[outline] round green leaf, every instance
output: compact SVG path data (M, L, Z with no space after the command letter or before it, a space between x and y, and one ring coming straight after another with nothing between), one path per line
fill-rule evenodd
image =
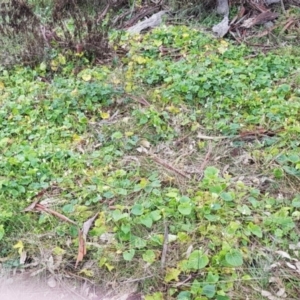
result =
M192 207L190 203L183 203L178 206L178 211L183 215L190 215L192 211Z
M188 291L181 291L178 295L176 299L179 300L188 300L192 299L191 297L191 293Z
M144 252L142 256L144 261L149 263L153 263L154 262L156 258L155 253L153 250L146 250L145 253Z
M288 156L288 160L293 163L298 163L300 160L300 159L299 155L295 154L292 154Z
M159 210L154 210L156 211L153 211L150 213L151 217L154 222L160 220L161 218L161 214Z
M253 235L258 236L256 237L262 238L263 235L262 232L261 228L257 225L252 223L253 222L250 222L247 227Z
M243 206L238 205L237 208L237 209L241 214L246 215L251 215L251 211L249 207L248 206L244 204Z
M136 236L132 236L131 239L131 244L136 248L140 249L145 248L147 244L146 240L145 240L141 238Z
M292 200L292 206L296 208L300 208L300 198L298 194L297 197Z
M128 214L123 213L119 210L116 210L112 212L112 217L115 222L116 222L128 216L126 215Z
M208 272L206 279L206 282L209 283L217 283L219 279L219 275L217 274L211 273L213 272Z
M131 213L134 215L142 215L143 213L143 209L142 205L138 204L135 204L132 208Z
M123 252L123 256L124 260L129 261L131 261L133 258L135 254L135 250L133 249L131 249L128 251Z
M126 234L130 232L131 231L131 227L130 224L122 224L121 227L121 231Z
M139 222L148 228L151 228L153 224L153 222L152 218L150 214L146 214L148 215L143 215L141 216L139 221L141 221Z
M201 250L194 250L189 257L187 264L187 267L188 269L197 270L204 268L209 262L207 255L203 254Z
M222 192L220 195L221 199L222 199L227 202L233 201L234 199L232 196L232 194L228 192Z
M232 249L225 255L225 259L228 264L234 267L237 267L242 265L243 263L243 259L242 255L240 251L236 249Z
M276 179L279 179L283 177L284 175L284 173L282 169L276 168L273 170L273 174Z
M75 209L73 204L68 204L64 205L62 209L64 213L70 213L74 212Z
M219 170L217 168L213 167L207 167L204 172L204 176L209 178L213 178L217 176L218 176L219 172Z
M121 132L117 131L118 132L113 133L111 137L113 139L120 139L124 136L123 135Z
M207 297L209 298L213 298L215 296L216 290L215 285L206 285L203 287L202 294L203 294Z

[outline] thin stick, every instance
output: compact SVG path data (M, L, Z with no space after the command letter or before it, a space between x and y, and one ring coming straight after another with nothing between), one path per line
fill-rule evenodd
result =
M183 177L187 179L189 179L191 178L184 173L175 168L158 158L154 156L151 156L152 159L156 162L160 164L168 169L169 169L175 172Z
M42 196L48 191L54 188L58 188L58 187L55 183L50 186L41 190L41 191L36 194L37 195L32 196L31 200L36 199L34 198L38 198L27 207L22 211L25 212L32 211L34 209L41 199Z
M120 282L123 283L130 283L144 280L150 278L151 278L155 275L148 275L150 276L140 277L142 278L131 279L124 281Z
M283 0L281 0L281 7L284 14L286 15L287 12L286 11Z
M208 150L204 159L204 160L201 165L200 168L199 172L202 173L208 162L210 158L212 150L212 146L210 141L209 143Z
M74 221L59 213L40 204L36 204L36 210L43 211L48 213L59 218L64 221L68 222L77 226L77 223Z
M189 176L188 176L184 173L177 169L173 167L164 161L158 158L159 157L151 156L152 159L156 162L167 168L188 179L190 179Z
M132 95L126 94L126 95L139 103L145 106L150 106L151 104L143 97L139 98Z
M218 140L227 139L234 138L234 136L208 136L200 134L199 135L198 133L197 138L204 140Z
M176 147L177 146L192 134L193 133L189 133L187 134L181 138L178 139L175 143Z

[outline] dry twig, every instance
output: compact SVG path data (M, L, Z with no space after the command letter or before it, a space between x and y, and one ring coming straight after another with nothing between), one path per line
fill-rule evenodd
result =
M43 189L31 198L31 200L36 199L34 198L38 198L27 207L22 211L25 212L26 212L34 210L41 199L41 198L45 193L54 188L58 188L59 187L55 184L52 185L48 187Z
M200 174L202 174L204 169L206 166L210 158L212 151L212 147L211 143L209 143L208 150L204 159L204 160L201 165L199 170Z
M154 156L150 156L152 160L153 159L156 162L168 169L173 171L178 174L187 179L190 179L190 177L184 173L177 169L173 167L167 163L158 158Z
M36 204L35 209L39 211L43 211L48 213L61 219L62 220L70 223L77 226L77 223L74 221L65 216L60 213L48 208L43 205L39 204Z

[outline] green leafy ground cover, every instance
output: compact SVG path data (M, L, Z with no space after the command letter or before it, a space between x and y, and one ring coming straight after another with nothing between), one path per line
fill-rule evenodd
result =
M245 299L245 293L252 299L298 299L300 284L299 225L300 213L299 176L300 86L299 51L292 48L265 53L211 37L191 28L170 26L157 29L142 36L123 36L118 46L128 51L124 57L116 58L112 65L92 67L83 58L69 59L58 53L48 65L44 63L34 69L18 67L12 70L1 69L0 82L0 188L0 255L3 266L17 266L25 268L38 261L41 265L51 257L57 262L55 271L85 276L98 283L124 285L131 282L139 283L138 287L147 299ZM97 212L99 213L88 235L86 257L74 270L78 249L78 228ZM36 200L37 194L42 204L73 220L77 225L72 225L49 213L23 210ZM27 257L24 265L20 265L20 253L25 252ZM79 60L81 64L81 72L77 72Z

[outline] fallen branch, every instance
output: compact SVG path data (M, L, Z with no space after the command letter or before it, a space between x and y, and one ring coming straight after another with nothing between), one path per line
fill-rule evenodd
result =
M258 16L245 20L241 26L245 28L249 28L255 25L260 25L273 20L277 18L279 15L279 14L268 11L265 11L258 15Z
M178 174L187 179L190 179L190 177L184 173L175 168L158 158L154 156L151 156L151 160L152 159L156 162L160 164L168 169L173 171Z
M193 277L192 275L188 275L186 279L184 281L176 283L175 286L177 288L181 286L186 285L186 283L190 281Z
M44 194L50 190L56 188L60 188L55 184L52 185L48 187L43 189L31 198L31 200L38 198L27 207L22 211L25 212L26 212L34 210L36 206L39 202Z
M199 133L197 136L197 138L204 140L220 140L224 139L235 138L232 136L209 136L203 135Z
M65 216L60 213L48 208L43 205L39 204L36 204L35 209L39 211L43 211L48 213L61 219L62 220L70 223L77 226L77 223L74 221Z
M149 28L153 28L159 26L162 22L162 16L166 14L168 12L166 11L161 11L151 16L150 18L138 23L135 25L128 28L127 31L132 34L136 34L141 32L143 30Z
M185 139L189 137L192 133L189 133L187 134L181 138L176 141L175 144L177 146L179 146Z
M125 27L130 27L135 26L132 24L135 24L140 20L149 15L151 15L155 13L160 9L159 6L154 6L156 7L145 8L147 9L142 9L142 11L138 13L137 14L137 15L132 18L125 23Z
M108 3L105 8L99 15L96 21L97 24L101 23L99 22L102 21L107 14L110 7L110 3Z
M139 98L132 95L127 94L127 96L141 104L145 106L150 106L151 104L143 97Z
M281 31L280 31L279 35L282 35L290 26L294 24L296 20L292 17L288 19L285 25Z
M201 165L199 169L200 174L202 174L204 169L206 166L210 158L212 151L212 147L211 143L209 143L208 150L204 159L204 160Z
M277 25L272 27L271 27L259 34L246 37L244 41L244 42L250 39L255 38L260 38L267 35L271 34L271 32L275 29L279 27L279 25ZM271 47L267 45L266 45L263 47Z

